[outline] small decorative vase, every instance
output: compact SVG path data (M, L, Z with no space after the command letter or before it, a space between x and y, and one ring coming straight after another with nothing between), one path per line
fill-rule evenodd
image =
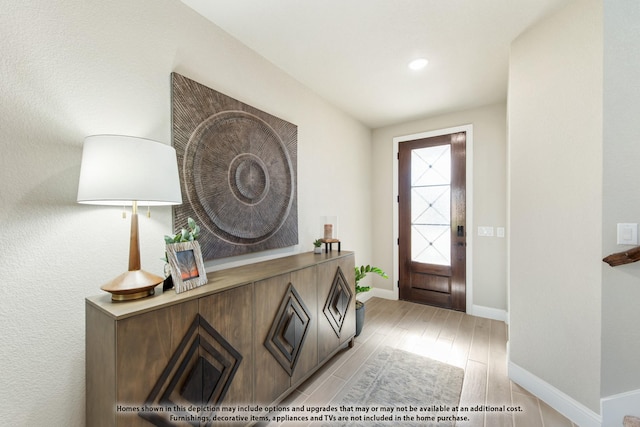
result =
M322 252L322 248L320 247L314 247L314 253L317 254L321 254Z

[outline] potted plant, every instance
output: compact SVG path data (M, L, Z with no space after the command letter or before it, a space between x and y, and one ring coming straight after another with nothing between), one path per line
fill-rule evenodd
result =
M386 279L388 276L384 271L377 267L373 267L369 265L363 265L359 267L355 267L356 300L356 332L355 336L357 336L361 333L364 322L365 314L365 304L357 299L358 294L366 292L370 290L371 286L360 286L359 283L368 273L374 273Z
M322 246L322 241L321 239L317 239L313 242L314 248L314 253L318 254L322 253L321 244Z
M187 229L183 228L173 236L164 235L164 240L167 245L177 243L195 241L199 236L200 228L190 216L187 221ZM173 288L173 282L170 271L166 252L165 254L165 279L163 285L163 291Z

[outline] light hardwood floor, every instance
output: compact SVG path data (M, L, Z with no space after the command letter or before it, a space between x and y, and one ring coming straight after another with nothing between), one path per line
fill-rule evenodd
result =
M500 406L505 405L520 406L524 411L516 414L496 412L469 412L471 420L457 425L467 427L577 427L567 419L547 405L508 379L506 365L506 350L507 330L504 322L475 317L467 314L413 303L372 298L367 302L365 326L360 336L356 338L354 348L342 351L289 396L283 403L290 405L326 405L346 385L351 377L373 352L380 345L392 346L463 368L465 372L460 402L460 406L472 407L478 405ZM268 427L274 427L276 423L270 423Z

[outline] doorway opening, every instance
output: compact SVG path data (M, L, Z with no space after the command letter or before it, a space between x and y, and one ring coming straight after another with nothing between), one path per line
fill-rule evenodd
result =
M394 189L399 201L394 208L394 276L397 280L395 290L396 298L415 301L467 312L472 306L473 297L472 276L472 233L467 231L472 224L473 212L472 162L473 156L473 128L471 124L457 127L397 137L393 139L394 161ZM401 172L401 168L411 167L412 157L416 171L413 178ZM462 175L453 178L453 182L445 182L453 169L465 171ZM450 172L445 165L451 164L452 158L459 162ZM413 211L407 199L414 196ZM461 160L460 148L464 154Z

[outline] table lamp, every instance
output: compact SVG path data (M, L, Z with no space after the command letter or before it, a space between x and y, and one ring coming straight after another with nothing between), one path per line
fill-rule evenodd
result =
M182 204L176 154L173 147L152 140L129 136L111 135L87 136L84 141L77 199L78 203L99 205L132 206L129 258L129 269L100 288L112 294L112 301L122 301L142 298L154 294L154 288L165 279L141 269L137 210L138 206L156 206Z

